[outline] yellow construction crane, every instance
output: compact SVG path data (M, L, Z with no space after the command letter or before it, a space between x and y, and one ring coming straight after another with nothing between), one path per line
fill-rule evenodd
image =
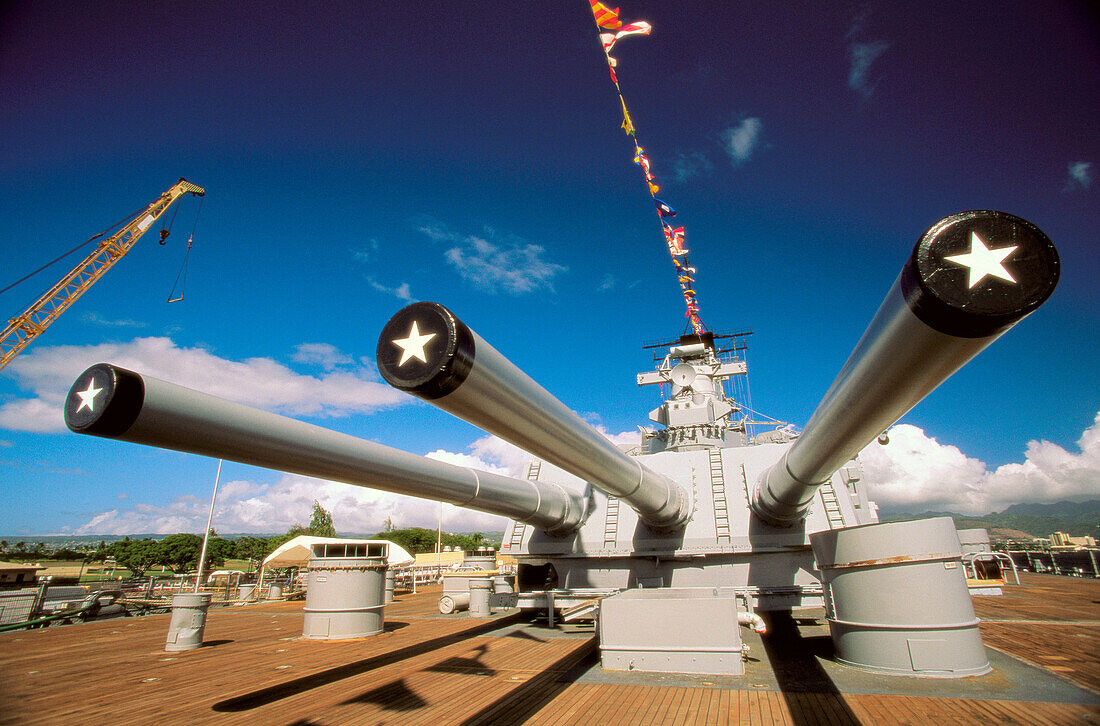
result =
M182 179L122 226L119 231L98 243L97 247L58 282L22 313L11 319L0 337L0 370L4 367L39 335L132 248L138 240L175 201L185 194L204 196L206 190Z

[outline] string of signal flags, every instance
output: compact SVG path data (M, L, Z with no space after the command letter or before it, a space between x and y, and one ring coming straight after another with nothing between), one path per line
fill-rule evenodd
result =
M628 112L616 71L618 61L610 55L614 45L624 37L651 34L652 28L648 22L641 21L624 24L619 17L619 8L612 9L597 0L589 0L607 62L609 71L621 104L623 116L622 130L634 140L634 162L643 170L649 193L653 200L658 218L676 273L686 306L686 315L695 334L701 334L707 331L700 318L694 283L695 268L690 265L687 256L689 250L685 247L686 235L683 226L674 226L677 213L673 207L656 196L661 190L652 171L650 162L638 140L633 122Z

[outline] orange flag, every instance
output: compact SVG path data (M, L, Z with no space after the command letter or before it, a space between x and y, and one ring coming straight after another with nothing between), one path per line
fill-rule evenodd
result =
M610 9L596 0L590 0L591 8L597 25L602 28L613 30L620 28L622 24L618 17L619 12L619 8Z

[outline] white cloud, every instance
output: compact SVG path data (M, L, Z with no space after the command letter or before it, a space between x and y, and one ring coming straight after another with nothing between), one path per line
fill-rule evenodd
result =
M874 442L861 453L869 496L885 510L915 512L947 510L970 514L985 514L1021 502L1050 502L1100 498L1100 412L1078 442L1080 453L1072 453L1050 442L1030 441L1022 464L1008 464L989 471L984 463L961 452L957 447L941 444L916 427L903 424L890 429L890 443L884 447ZM285 475L272 485L233 480L220 488L213 526L220 532L280 533L296 523L307 524L314 499L333 514L337 530L344 533L370 533L380 530L388 517L399 527L416 526L435 528L441 507L438 502L295 475ZM73 532L79 534L172 533L182 531L202 532L209 501L185 495L162 507L137 502L127 509L116 508L100 513ZM525 478L530 454L494 436L485 436L474 441L465 452L432 451L429 458L516 478ZM444 504L444 528L450 531L502 531L506 519ZM637 430L611 434L598 427L601 433L616 444L637 445Z
M366 263L370 263L374 261L381 246L376 239L370 238L360 245L350 249L352 257L357 261Z
M727 152L735 165L739 165L749 160L760 144L763 125L759 118L752 117L743 119L738 126L728 128L721 132L720 137Z
M489 293L503 292L514 295L530 293L541 289L554 290L553 279L558 275L567 271L567 267L543 259L545 250L542 246L528 243L517 237L502 238L491 230L487 230L485 237L459 235L435 224L420 226L420 231L435 241L455 244L444 252L444 257L463 279L476 288Z
M340 483L287 474L270 486L241 480L224 483L219 489L213 523L214 529L224 533L282 533L295 524L308 524L314 499L331 512L338 533L371 533L380 531L389 517L397 527L437 527L440 511L440 502L427 500ZM202 532L210 501L184 495L162 507L137 502L129 509L114 508L100 513L72 531L76 535L195 532ZM490 434L476 440L465 453L437 450L427 454L428 458L514 478L525 478L531 456L523 450ZM446 503L443 507L443 528L449 531L504 531L507 518L464 509ZM637 444L637 431L611 435L598 430L613 442Z
M870 7L863 7L854 17L851 25L845 37L851 41L848 48L850 61L848 80L849 88L869 98L873 94L875 85L871 80L870 72L872 64L890 47L889 43L884 41L862 42L857 38L864 35L864 29L870 18Z
M1023 463L1006 464L990 472L982 461L964 455L957 447L941 444L916 427L902 424L891 428L887 447L873 443L861 453L870 497L886 510L911 512L948 510L969 514L983 514L1004 509L1012 504L1028 502L1047 503L1100 497L1100 416L1099 412L1092 426L1085 430L1078 442L1080 453L1072 453L1053 443L1042 441L1029 441Z
M290 415L335 416L369 412L411 401L406 395L379 381L373 370L360 365L337 368L337 364L350 360L327 344L305 344L296 351L295 358L330 365L322 376L303 375L270 358L253 358L237 361L221 358L206 350L179 347L168 337L146 337L123 343L107 343L91 346L66 346L40 347L24 353L9 364L6 371L15 376L22 388L32 391L33 397L10 401L0 406L0 429L36 432L64 431L62 408L69 387L82 370L96 362L108 362L226 399Z
M327 370L333 370L336 366L349 364L353 362L352 357L342 353L333 345L326 343L306 343L296 346L295 351L291 358L295 362L318 365Z
M412 296L410 290L410 286L407 282L403 282L395 288L384 285L368 277L367 279L372 288L379 292L395 297L400 300L411 303L417 301Z
M609 273L604 275L604 276L597 288L598 291L609 291L614 289L616 282L615 276Z
M427 222L419 227L419 231L423 233L434 241L453 241L459 237L448 230L442 225L436 222Z
M848 79L848 84L851 89L867 97L873 94L875 85L870 78L870 70L873 63L890 47L889 43L882 41L867 43L854 42L849 46L850 64Z
M489 435L476 440L470 447L471 453L487 466L494 467L498 473L517 478L526 478L527 467L532 457L528 452L493 435Z
M1068 179L1063 191L1071 191L1079 189L1086 189L1090 188L1092 181L1092 163L1085 161L1076 161L1068 164Z
M94 312L86 312L82 314L81 319L84 322L109 327L120 327L143 328L147 325L143 322L126 319L117 319L113 320L103 318L98 314Z
M676 182L681 183L693 177L707 175L713 168L713 164L700 152L696 151L689 154L679 154L671 160L672 179Z
M213 521L214 529L224 533L283 533L295 524L305 525L309 521L314 500L331 513L338 532L370 534L382 530L387 517L398 527L437 527L440 511L440 502L427 500L346 484L287 474L273 484L258 484L246 481L234 481L223 485L218 492ZM163 506L136 503L129 509L115 508L99 513L86 523L72 530L75 535L148 533L202 532L210 502L189 495L179 497ZM461 509L446 503L443 507L443 527L449 531L503 531L507 520L502 517ZM480 462L475 455L440 452L429 454L430 458L505 474L502 469Z

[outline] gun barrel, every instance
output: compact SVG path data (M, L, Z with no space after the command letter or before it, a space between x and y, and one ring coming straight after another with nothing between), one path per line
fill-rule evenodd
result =
M381 332L376 351L380 374L393 386L417 396L520 447L628 503L646 523L658 528L676 529L690 518L690 503L681 485L651 470L623 452L503 356L441 304L424 301L407 306L394 315Z
M584 519L586 503L582 497L555 484L521 480L444 463L222 399L101 362L80 375L70 390L65 406L65 420L71 431L187 452L445 502L522 521L557 535L574 531Z
M780 462L765 472L757 482L751 504L754 513L774 526L791 526L803 519L817 489L843 465L963 365L1048 298L1057 284L1061 264L1052 242L1035 225L1012 215L994 211L968 211L945 218L925 232L871 323L799 437Z

